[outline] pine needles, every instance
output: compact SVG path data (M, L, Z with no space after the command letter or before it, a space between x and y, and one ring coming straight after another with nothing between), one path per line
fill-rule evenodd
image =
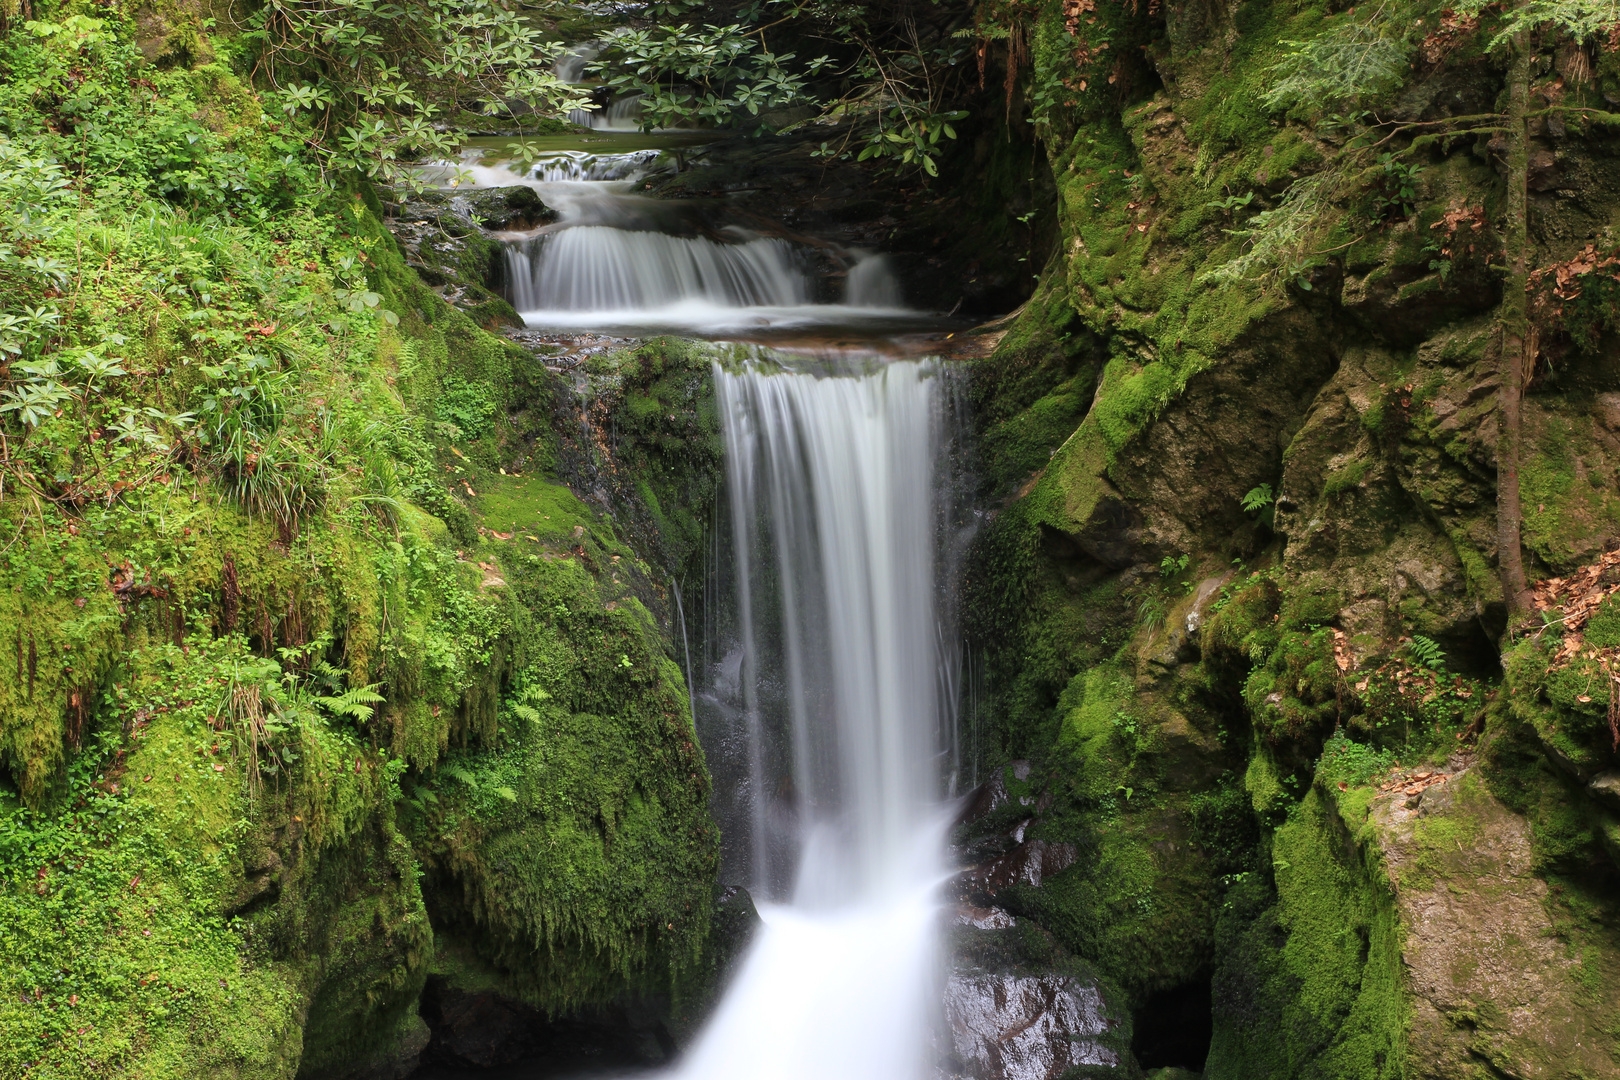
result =
M1327 29L1308 40L1281 42L1290 51L1270 69L1275 81L1262 100L1266 108L1275 111L1287 111L1304 105L1319 113L1337 111L1398 87L1406 77L1410 44L1390 34L1383 18L1386 8L1382 6L1364 19L1348 15L1334 21Z

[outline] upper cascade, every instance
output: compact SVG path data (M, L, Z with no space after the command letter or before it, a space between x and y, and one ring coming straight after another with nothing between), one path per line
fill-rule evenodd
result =
M641 98L638 94L616 99L598 107L571 110L568 115L569 122L595 130L624 132L641 130ZM562 82L580 86L585 80L585 68L602 51L600 43L593 42L577 46L558 58L553 67L554 74Z
M838 322L867 326L919 319L905 306L900 282L888 260L879 254L802 241L711 220L714 211L639 194L636 185L654 165L656 149L616 155L564 154L544 157L523 172L511 166L466 165L462 175L476 186L531 186L558 215L558 221L534 231L505 234L508 288L512 304L530 326L656 332L690 332L705 336L743 335L762 328L800 327ZM818 302L818 269L847 267L839 302Z

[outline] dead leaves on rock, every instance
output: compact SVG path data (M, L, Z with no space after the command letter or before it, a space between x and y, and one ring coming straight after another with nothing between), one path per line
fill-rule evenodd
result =
M1545 579L1532 587L1532 608L1546 619L1543 631L1561 623L1564 637L1549 661L1549 671L1560 669L1579 659L1594 661L1606 677L1608 700L1607 717L1614 749L1620 750L1620 648L1588 646L1583 629L1605 601L1620 590L1620 549L1604 553L1598 561L1581 568L1568 576ZM1586 703L1594 699L1591 694L1581 694L1576 700ZM1555 609L1563 613L1557 620L1549 617Z
M1579 653L1584 643L1583 628L1606 599L1620 590L1620 550L1605 553L1599 561L1582 568L1568 576L1545 579L1532 587L1532 607L1537 613L1562 610L1561 618L1547 622L1547 627L1562 623L1564 635L1563 642L1553 658L1553 666L1560 666Z
M1452 775L1442 771L1426 769L1420 769L1403 772L1399 771L1387 782L1379 786L1378 791L1386 793L1393 793L1410 796L1420 794L1430 787L1445 783Z
M1355 661L1348 637L1340 628L1332 628L1333 640L1333 651L1336 667L1340 673L1347 673L1354 665Z

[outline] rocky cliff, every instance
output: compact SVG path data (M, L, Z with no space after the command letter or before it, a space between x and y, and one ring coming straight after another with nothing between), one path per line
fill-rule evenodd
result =
M1036 293L973 368L982 475L996 512L978 543L965 610L987 678L977 722L1001 756L1032 762L1021 843L1070 846L1067 868L1000 888L994 903L1041 928L1124 990L1137 1012L1136 1050L1143 1066L1201 1069L1207 1077L1606 1076L1620 1073L1615 753L1609 648L1617 498L1614 341L1609 326L1616 158L1605 114L1615 63L1608 48L1546 33L1532 43L1532 92L1549 108L1529 123L1529 237L1536 357L1524 404L1523 533L1536 614L1510 621L1497 569L1496 489L1503 284L1512 221L1502 137L1511 71L1482 22L1423 4L1368 8L1248 1L1231 4L994 3L980 6L981 54L1013 72L1057 180L1059 236ZM1397 63L1337 98L1319 57L1352 41L1383 43ZM1209 1003L1208 1046L1144 1034L1143 1021L1191 997ZM1289 96L1287 79L1313 79L1318 97Z

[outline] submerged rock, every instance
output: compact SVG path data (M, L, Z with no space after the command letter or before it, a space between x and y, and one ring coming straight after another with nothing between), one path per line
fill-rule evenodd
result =
M533 188L524 185L478 190L464 197L467 211L473 220L484 229L494 231L531 229L556 219L558 213L544 203Z

